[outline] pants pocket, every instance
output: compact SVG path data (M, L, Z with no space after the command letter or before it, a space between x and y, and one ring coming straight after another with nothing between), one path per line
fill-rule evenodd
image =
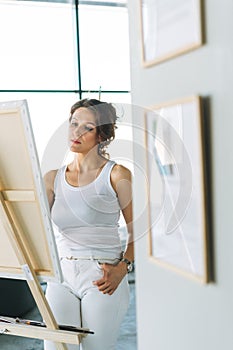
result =
M95 260L96 265L97 269L102 271L102 263L101 263L97 260Z

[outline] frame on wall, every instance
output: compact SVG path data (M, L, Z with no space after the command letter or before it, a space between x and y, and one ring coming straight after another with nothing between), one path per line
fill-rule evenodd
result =
M206 196L206 185L205 180L206 176L204 156L203 131L203 117L201 109L201 99L198 95L151 107L145 113L145 128L148 183L149 209L149 256L156 262L205 283L209 281L208 236L207 203Z
M202 0L188 0L184 1L176 0L140 0L141 33L142 43L142 58L143 66L146 67L153 65L177 56L199 47L203 44L202 21L201 4Z

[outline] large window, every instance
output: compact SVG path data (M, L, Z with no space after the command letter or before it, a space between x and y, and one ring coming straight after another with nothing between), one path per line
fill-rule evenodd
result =
M83 97L95 98L118 103L130 103L130 78L129 55L128 20L126 0L113 1L77 0L24 1L10 0L0 0L0 101L27 99L40 158L42 157L45 148L54 131L68 118L69 109L72 103Z

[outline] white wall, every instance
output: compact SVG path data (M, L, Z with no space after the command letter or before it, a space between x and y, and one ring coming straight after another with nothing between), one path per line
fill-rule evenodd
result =
M212 200L212 229L211 234L214 246L215 281L204 285L157 265L148 258L148 236L144 235L136 241L136 258L138 350L210 350L233 349L233 231L232 227L233 217L233 134L233 42L232 38L233 28L233 0L206 0L204 6L206 42L201 48L150 68L143 68L141 62L139 6L139 0L130 0L129 4L131 56L132 105L142 107L134 109L133 122L138 125L142 125L143 107L195 94L210 98L210 113L207 117L210 137L211 155ZM145 186L142 185L143 178L137 178L136 172L135 191L135 216L139 217L142 210L143 200L146 196ZM147 215L143 214L135 227L137 238L148 225ZM134 152L135 162L145 168L144 152ZM135 132L134 137L134 144L143 144L143 135Z

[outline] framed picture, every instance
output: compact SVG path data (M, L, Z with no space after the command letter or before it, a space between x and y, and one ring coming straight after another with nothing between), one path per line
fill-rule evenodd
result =
M203 41L202 35L201 4L202 0L148 0L140 0L141 29L142 45L142 60L145 67L153 65L202 46Z
M145 126L149 207L149 255L155 261L205 283L209 280L208 253L208 230L206 189L205 180L206 176L204 156L203 129L202 125L201 98L197 95L177 101L155 106L145 112Z

